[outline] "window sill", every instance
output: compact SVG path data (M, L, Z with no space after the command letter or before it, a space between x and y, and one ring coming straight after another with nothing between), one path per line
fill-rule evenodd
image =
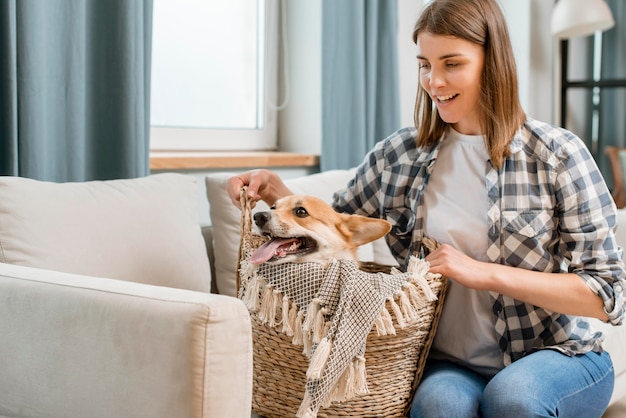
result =
M285 167L318 167L320 159L318 155L268 151L264 152L176 152L154 151L150 153L150 170L177 170L200 169L216 169L253 168L266 167L270 168Z

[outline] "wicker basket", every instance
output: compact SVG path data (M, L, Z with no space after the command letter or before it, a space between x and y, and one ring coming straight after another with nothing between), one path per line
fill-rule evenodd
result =
M443 304L447 282L444 277L429 280L429 285L438 298L421 308L418 313L419 319L396 331L395 335L378 336L375 330L371 330L367 338L365 356L367 368L367 382L369 393L341 402L336 402L318 412L317 417L401 417L407 414L413 396L421 377L425 361L432 342ZM259 319L257 312L251 312L253 339L253 410L262 417L271 418L294 417L302 401L305 390L306 376L309 359L303 352L302 346L293 345L290 337L269 326ZM248 253L244 249L257 248L265 239L251 233L251 210L246 200L242 198L242 214L240 263ZM360 267L369 272L390 272L390 267L368 262ZM393 310L389 309L394 321L396 320ZM238 286L241 285L238 270Z

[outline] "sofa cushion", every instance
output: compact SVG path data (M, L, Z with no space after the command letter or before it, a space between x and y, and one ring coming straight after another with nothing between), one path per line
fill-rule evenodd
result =
M180 174L164 173L135 179L68 183L54 183L16 177L0 177L0 262L67 272L198 291L210 292L210 270L198 218L197 184L193 177Z
M214 266L217 286L219 294L236 295L236 270L239 258L240 226L241 213L232 203L225 189L227 180L236 173L219 172L206 175L206 187L213 233L215 262ZM350 170L331 170L306 176L284 180L285 184L296 194L305 194L318 197L328 202L332 200L333 193L345 185L354 175L355 169ZM387 264L394 264L383 238L374 243L366 245L359 248L358 258L363 261L375 261ZM263 202L259 202L253 211L267 210L267 205Z

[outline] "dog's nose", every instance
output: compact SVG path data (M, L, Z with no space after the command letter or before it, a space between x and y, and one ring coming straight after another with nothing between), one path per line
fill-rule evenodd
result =
M266 224L269 219L269 213L267 212L256 212L253 217L255 222L255 223L258 227L262 227Z

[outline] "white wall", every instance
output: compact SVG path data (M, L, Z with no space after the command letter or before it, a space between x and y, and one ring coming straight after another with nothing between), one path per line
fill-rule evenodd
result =
M289 102L285 110L279 112L279 146L281 151L311 153L319 155L321 151L321 15L322 8L321 0L282 0L282 6L287 5L288 50Z

